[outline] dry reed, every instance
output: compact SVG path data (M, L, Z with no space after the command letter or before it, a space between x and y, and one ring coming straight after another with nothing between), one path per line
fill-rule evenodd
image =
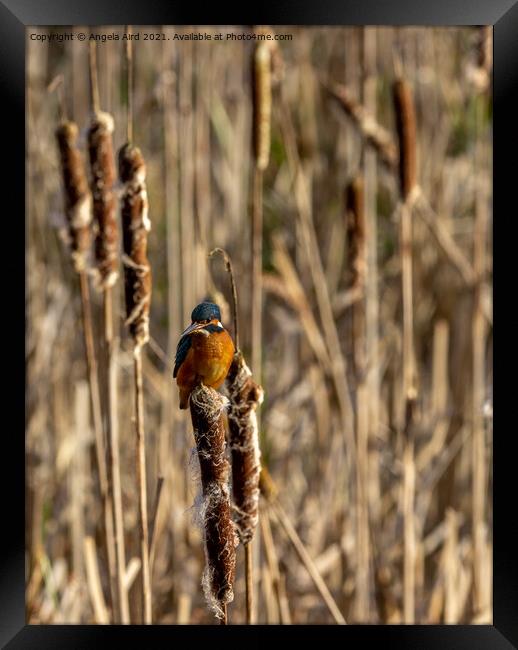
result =
M365 200L364 193L364 184L361 176L357 176L347 185L346 192L346 224L348 259L348 263L350 278L349 285L351 289L364 288L367 267L366 252L366 233L364 204Z
M356 386L356 414L355 423L357 454L356 483L356 533L358 549L358 559L356 567L356 618L361 622L368 621L369 607L368 597L369 589L369 519L367 495L368 469L368 436L369 432L367 395L365 381L366 350L365 311L365 300L359 300L351 308L351 326L353 358L353 368ZM364 184L361 176L357 176L346 187L346 226L349 275L349 289L364 292L366 269L366 245Z
M333 618L337 624L347 624L343 616L326 584L298 534L279 501L278 496L279 492L270 474L267 469L262 467L260 477L260 490L272 512L293 546L306 569Z
M398 161L398 151L397 146L390 132L380 125L365 107L353 97L348 89L343 85L335 83L331 84L321 81L323 87L328 91L331 96L337 100L344 111L353 122L366 142L374 149L382 162L390 169L396 169Z
M280 570L278 556L274 542L270 524L270 514L267 509L260 518L260 522L262 541L268 566L273 589L277 603L279 622L283 624L291 624L291 618L287 599Z
M92 605L94 611L95 621L98 624L107 624L110 622L108 612L104 601L98 564L95 545L95 540L89 536L83 539L87 579L88 588Z
M305 261L310 273L314 288L330 363L330 369L335 385L340 411L342 433L346 447L351 459L351 465L354 466L356 453L356 445L351 422L352 405L349 387L347 379L347 364L341 349L340 339L335 321L328 287L320 253L315 229L307 184L301 166L300 158L297 146L296 135L291 115L288 107L283 97L281 102L282 116L282 126L283 136L287 152L289 170L294 184L294 196L297 207Z

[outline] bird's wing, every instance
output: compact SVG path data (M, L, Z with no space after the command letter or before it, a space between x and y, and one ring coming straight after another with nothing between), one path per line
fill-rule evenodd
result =
M191 339L190 335L182 337L179 341L176 352L175 360L175 364L173 374L173 378L176 378L179 369L186 357L188 352L191 345Z

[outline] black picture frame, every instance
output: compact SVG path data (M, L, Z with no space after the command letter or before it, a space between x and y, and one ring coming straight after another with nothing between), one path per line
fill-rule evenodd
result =
M89 648L128 641L147 647L162 647L162 643L210 639L220 641L225 636L237 641L246 636L246 642L258 646L272 633L284 640L292 639L294 628L187 626L29 626L25 624L24 527L24 436L21 429L22 383L26 387L21 355L23 342L25 359L25 323L21 326L23 293L18 285L24 279L25 239L23 215L25 211L25 159L21 144L25 137L25 27L37 25L186 24L361 25L494 25L494 206L505 223L506 234L511 238L509 221L514 219L516 164L512 163L518 142L518 2L514 0L437 0L433 2L412 0L363 0L357 3L278 0L269 8L247 4L231 7L230 3L204 3L194 0L187 3L173 3L163 0L82 2L67 0L0 0L0 77L2 81L4 140L6 147L0 157L4 187L3 199L12 203L2 218L9 244L2 247L3 271L10 279L3 298L10 314L0 319L10 330L2 336L5 362L9 371L8 397L10 422L3 431L4 467L3 478L7 480L4 490L3 540L6 547L0 558L0 643L7 648ZM494 626L355 626L337 627L305 626L299 631L310 641L325 638L328 634L339 635L341 643L360 642L393 648L500 649L518 647L518 584L516 578L516 539L508 511L513 509L513 456L506 451L515 416L505 434L499 432L494 441ZM512 397L506 400L506 381L502 381L500 404L512 403Z

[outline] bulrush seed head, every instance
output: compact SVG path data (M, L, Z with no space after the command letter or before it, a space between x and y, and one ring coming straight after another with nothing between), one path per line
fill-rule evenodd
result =
M151 295L152 277L147 255L147 234L151 228L148 213L148 203L145 179L146 175L145 163L140 149L130 144L125 144L119 152L119 176L123 186L121 197L121 212L123 236L126 313L126 323L129 327L136 347L142 347L149 339L149 314Z
M55 131L59 149L65 201L65 214L67 222L70 242L72 260L76 271L81 273L86 267L86 259L90 245L91 199L83 159L77 146L78 128L76 124L70 121L63 121Z
M414 105L411 88L407 82L403 79L399 79L394 82L393 91L393 95L397 130L399 141L399 167L400 189L403 200L406 201L415 187L417 183L416 138L416 121Z
M213 389L200 384L192 392L190 398L190 410L200 468L203 498L202 508L204 529L206 564L202 584L207 602L218 618L223 618L225 605L233 600L233 586L236 560L235 551L238 541L231 515L229 488L229 463L225 456L225 429L223 415L228 400Z
M239 536L244 545L252 540L258 521L260 462L260 453L256 410L263 400L263 389L253 381L252 374L241 353L236 352L227 377L227 385L230 399L229 422L230 442L232 458L232 479L234 510L234 518Z
M272 64L271 57L271 45L266 42L260 42L255 49L253 59L253 113L254 147L255 160L257 169L265 170L269 163L270 151L271 127L272 93L271 84L272 86L271 71Z
M95 250L100 288L104 289L114 285L118 277L117 264L117 227L115 211L115 202L114 185L116 177L112 140L112 135L114 128L113 118L108 113L100 112L95 114L88 134L88 138L91 172L91 186L93 198L93 212L97 227Z

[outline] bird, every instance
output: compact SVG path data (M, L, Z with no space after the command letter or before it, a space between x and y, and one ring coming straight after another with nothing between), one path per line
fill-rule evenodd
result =
M200 383L215 389L219 388L223 383L228 373L235 351L235 347L231 336L221 323L221 315L219 306L211 302L202 302L195 307L191 315L191 324L182 332L177 346L173 376L177 381L180 401L179 405L180 409L187 409L191 392Z

